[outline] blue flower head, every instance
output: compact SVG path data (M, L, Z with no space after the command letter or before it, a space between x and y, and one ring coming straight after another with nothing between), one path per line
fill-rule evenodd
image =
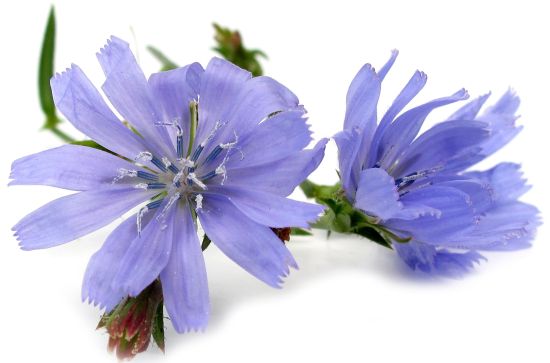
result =
M395 50L389 61L377 72L368 64L362 67L350 85L343 131L334 136L338 147L341 182L347 199L357 208L372 218L373 223L386 231L396 252L411 268L437 274L456 276L470 270L476 262L485 258L477 251L512 250L528 247L540 222L537 209L517 199L529 189L517 164L502 163L487 171L469 171L471 167L508 143L522 128L515 125L519 98L511 91L506 92L494 105L480 111L490 94L479 97L466 104L446 120L419 135L423 122L434 109L467 99L468 93L463 89L449 96L436 99L405 111L406 106L426 84L427 76L422 72L416 71L378 123L377 105L382 82L398 55Z
M109 312L126 296L136 296L160 276L165 305L177 332L204 329L208 319L209 303L206 270L197 233L198 221L212 241L231 259L257 278L274 287L279 286L290 267L297 267L293 257L271 229L290 226L305 227L323 211L320 206L286 198L318 165L323 157L326 140L320 141L313 149L303 150L312 141L303 109L295 95L282 85L269 77L256 77L226 61L214 57L205 69L196 63L173 70L154 74L146 79L127 43L113 36L97 55L106 78L101 90L125 121L121 122L78 66L74 65L50 81L56 106L75 127L113 153L83 146L67 145L22 158L12 164L11 185L46 185L77 191L77 193L52 201L22 219L13 229L21 247L26 250L46 248L69 242L107 225L129 210L139 207L135 215L120 224L91 259L86 271L81 296Z

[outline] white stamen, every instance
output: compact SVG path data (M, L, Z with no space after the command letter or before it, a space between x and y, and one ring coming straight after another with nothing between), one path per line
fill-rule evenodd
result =
M206 190L207 188L205 184L199 179L198 179L197 175L193 172L194 173L190 173L187 177L187 179L191 180L194 183L198 185L201 189Z
M196 212L198 212L201 208L202 210L202 204L203 198L202 194L197 194L195 198L196 207L195 208Z
M148 187L147 183L139 183L135 185L134 184L134 188L138 189L142 189L147 190L148 188Z
M165 167L168 168L169 168L172 164L168 158L166 157L162 157L162 161Z
M184 173L183 170L180 170L174 177L172 182L174 185L182 180L180 179L182 178Z
M224 164L225 164L226 159L224 159L224 161L216 168L215 172L219 175L221 174L223 177L221 183L223 186L227 178L227 174L226 169Z
M201 142L200 146L202 146L202 147L206 146L207 142L213 138L215 134L225 123L223 123L219 121L217 121L213 129L210 133L208 137L202 142Z
M181 193L177 192L175 194L171 196L167 203L164 207L161 213L157 216L157 220L159 220L159 221L165 217L166 213L171 206L180 198L180 194Z
M191 160L186 158L184 159L179 160L180 163L183 167L187 167L191 168L195 167L195 162L194 162Z
M234 130L235 140L233 142L223 143L219 145L222 149L230 149L234 147L238 142L238 136Z
M141 236L142 226L142 219L144 216L149 210L147 206L144 206L144 207L140 209L137 215L137 224L138 236Z
M136 156L135 161L142 162L148 162L152 160L153 158L153 156L151 152L147 151L142 151L144 152L141 152Z
M130 177L137 177L137 171L135 170L130 170L123 168L119 168L118 171L118 175L113 179L112 184L114 184L121 180L122 179L127 176Z

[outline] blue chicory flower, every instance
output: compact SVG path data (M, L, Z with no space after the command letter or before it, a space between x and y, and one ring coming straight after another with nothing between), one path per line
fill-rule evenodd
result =
M197 218L209 237L227 256L253 275L271 286L278 287L291 267L298 268L291 254L270 228L289 227L306 227L323 211L320 206L296 201L286 198L318 165L323 157L326 140L321 140L313 149L305 150L311 139L303 108L295 95L282 85L269 77L252 77L250 73L222 59L213 58L204 70L198 63L145 77L127 43L113 36L97 56L107 79L101 89L127 123L121 122L79 67L75 65L52 78L51 85L56 106L76 128L113 153L83 146L67 145L22 158L13 163L10 185L47 185L79 192L54 200L23 218L13 229L22 249L27 250L46 248L69 242L107 225L131 209L141 206L135 215L120 224L91 259L86 270L81 297L109 311L127 295L135 296L160 276L166 309L177 332L203 329L208 322L209 300L205 266L197 232Z
M368 64L362 67L352 82L347 95L347 107L343 131L334 136L339 150L340 177L346 197L355 207L373 218L374 222L395 237L390 241L400 257L412 268L431 273L452 276L460 275L470 270L475 263L485 258L477 251L515 250L529 246L539 223L538 210L533 206L517 200L529 189L517 164L502 163L487 171L469 171L470 167L489 156L513 139L521 129L515 123L519 99L513 91L508 91L493 105L480 112L489 94L480 97L466 104L445 121L438 124L418 136L424 121L434 109L467 99L468 93L463 89L447 97L440 98L402 112L407 105L425 85L427 78L423 72L416 71L378 123L377 116L377 104L383 80L398 56L395 50L389 61L377 72Z

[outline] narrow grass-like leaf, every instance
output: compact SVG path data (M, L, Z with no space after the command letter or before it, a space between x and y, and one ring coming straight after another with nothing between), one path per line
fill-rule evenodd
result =
M178 68L178 65L171 60L163 53L155 47L153 46L148 46L147 49L161 64L162 66L161 71L165 71L170 70L177 68Z

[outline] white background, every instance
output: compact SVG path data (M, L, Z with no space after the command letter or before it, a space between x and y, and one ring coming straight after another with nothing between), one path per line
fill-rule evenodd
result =
M146 44L156 45L181 64L197 61L205 64L212 55L212 21L240 29L248 46L262 48L270 57L264 70L294 91L309 111L315 138L332 135L342 127L345 92L356 71L367 61L379 68L395 47L401 54L383 87L381 106L385 108L417 67L429 75L429 83L414 104L448 94L465 86L473 96L493 89L497 95L512 85L522 97L521 120L526 129L508 147L483 165L489 166L502 159L521 162L534 188L524 199L548 211L549 101L550 65L548 11L540 3L525 1L436 1L316 2L276 1L272 2L206 1L93 1L57 1L58 32L56 69L60 71L73 62L79 64L99 87L103 77L94 54L112 33L130 42L147 74L156 71L159 65L145 50ZM363 239L336 235L329 240L321 233L310 239L296 238L289 245L302 269L292 273L282 290L274 290L253 279L211 246L206 253L212 307L209 327L205 333L177 335L168 323L166 356L154 347L134 361L139 362L279 362L284 361L407 362L549 362L550 298L547 279L550 274L548 231L543 225L532 249L514 253L488 254L490 262L481 264L474 273L461 280L430 280L411 277L393 253ZM0 262L0 362L109 362L117 359L106 352L107 335L94 329L100 312L80 302L80 284L89 256L98 249L113 225L72 243L49 250L21 252L9 229L24 215L65 192L45 187L2 187ZM3 2L0 9L1 63L1 122L0 184L7 185L11 160L61 144L55 137L38 130L42 121L36 86L38 53L49 2ZM332 144L319 170L311 178L318 182L336 182L336 149ZM431 117L433 122L453 112L451 107ZM77 134L67 123L66 131Z

